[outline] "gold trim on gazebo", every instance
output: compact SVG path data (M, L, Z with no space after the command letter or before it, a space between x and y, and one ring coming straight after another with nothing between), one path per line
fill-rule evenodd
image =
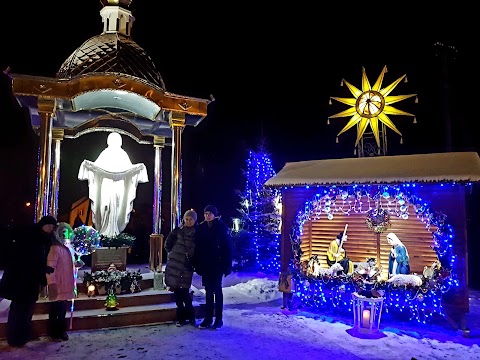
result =
M94 131L117 131L134 139L139 143L152 144L155 152L153 237L160 234L161 184L161 151L166 144L172 145L171 229L178 225L181 215L181 168L181 135L185 126L197 126L207 114L209 100L184 96L166 91L163 81L153 62L146 52L130 38L132 25L135 19L128 8L132 0L101 0L103 7L100 12L103 24L102 33L87 40L69 56L61 66L55 78L9 73L12 83L12 91L21 106L28 108L32 127L40 137L38 184L35 214L37 221L46 214L57 215L57 197L59 186L58 170L60 158L60 145L63 138L75 138ZM53 180L50 173L52 161L54 165ZM52 157L52 138L56 142Z

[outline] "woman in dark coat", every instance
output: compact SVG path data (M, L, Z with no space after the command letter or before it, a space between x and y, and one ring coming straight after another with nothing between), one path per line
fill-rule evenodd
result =
M165 272L165 284L173 291L177 307L177 326L182 326L188 323L195 325L195 314L192 302L190 291L193 275L193 267L192 260L194 255L195 243L194 239L196 226L197 215L194 210L187 210L183 217L183 225L174 229L168 236L165 242L165 248L168 253L167 262Z
M8 255L5 270L0 283L0 297L11 300L8 316L7 341L10 346L19 347L25 345L32 337L32 319L35 305L39 296L40 287L46 285L46 273L52 271L47 268L46 260L52 241L53 233L56 227L57 220L51 216L43 216L37 224L13 229L11 235L7 251Z

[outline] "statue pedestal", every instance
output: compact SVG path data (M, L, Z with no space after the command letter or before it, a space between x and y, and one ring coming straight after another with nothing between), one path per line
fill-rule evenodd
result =
M128 247L110 248L103 248L97 248L92 254L92 258L91 271L94 272L100 270L107 270L111 264L114 264L117 270L124 271L126 270L127 254Z

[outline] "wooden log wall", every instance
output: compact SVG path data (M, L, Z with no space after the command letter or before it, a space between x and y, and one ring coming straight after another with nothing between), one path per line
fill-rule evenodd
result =
M366 214L353 212L348 215L341 214L335 214L332 220L323 215L317 220L305 222L304 227L304 232L301 238L302 261L308 261L312 255L319 255L321 266L327 268L326 253L330 243L345 228L345 224L348 223L347 235L349 239L344 244L344 248L350 260L354 262L362 262L369 258L375 258L382 269L382 279L388 279L388 259L391 247L386 240L386 235L390 232L394 232L407 248L410 258L411 273L421 274L425 266L429 267L438 258L433 248L433 234L427 230L424 224L416 215L412 205L408 207L409 218L404 220L391 214L390 220L391 226L381 234L377 234L368 228L366 224ZM436 231L436 227L431 227L430 231ZM382 202L386 208L386 201ZM340 198L336 201L341 202Z
M288 267L290 262L293 257L292 245L291 244L291 233L295 220L297 212L302 209L306 201L307 201L316 194L316 190L314 188L310 189L304 188L291 188L282 190L282 219L281 242L280 257L281 255L281 271L285 271Z

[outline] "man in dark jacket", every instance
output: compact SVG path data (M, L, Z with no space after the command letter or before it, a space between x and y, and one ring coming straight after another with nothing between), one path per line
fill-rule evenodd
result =
M202 277L202 283L205 288L206 298L206 315L199 328L204 329L206 328L219 329L223 326L223 300L222 277L230 274L232 269L232 240L229 234L227 226L217 216L218 212L215 206L209 205L204 210L204 221L198 225L195 238L196 242L194 260L196 272ZM215 321L212 325L214 315L215 313Z
M39 222L31 226L13 228L8 246L8 256L5 270L0 283L0 297L11 300L8 316L7 339L8 344L12 346L23 346L32 338L31 325L35 304L38 299L40 287L46 285L46 275L47 269L46 260L51 243L53 234L58 221L52 216L43 216Z

